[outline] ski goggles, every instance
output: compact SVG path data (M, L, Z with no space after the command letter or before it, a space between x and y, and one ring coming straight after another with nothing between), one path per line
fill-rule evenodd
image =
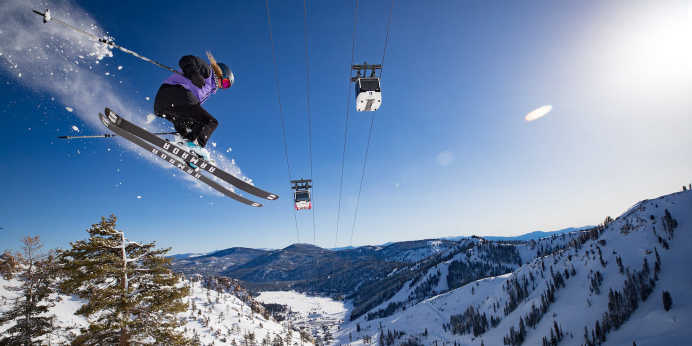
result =
M230 88L231 84L231 83L230 79L227 78L223 78L221 82L221 86L223 89Z

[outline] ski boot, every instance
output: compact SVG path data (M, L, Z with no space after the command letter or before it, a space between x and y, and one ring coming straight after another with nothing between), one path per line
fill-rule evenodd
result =
M196 141L191 141L186 139L178 134L174 135L173 143L180 147L185 151L194 155L210 163L215 165L215 161L211 157L210 152L206 149L198 145ZM198 169L197 165L189 162L188 161L187 165L194 169Z
M215 166L215 161L211 157L209 150L198 145L196 141L186 141L185 144L186 149L191 153L204 160ZM198 168L195 164L188 162L188 165L196 170Z

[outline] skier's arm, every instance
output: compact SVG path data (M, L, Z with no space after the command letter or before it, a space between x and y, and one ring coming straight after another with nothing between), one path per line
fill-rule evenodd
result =
M217 87L221 88L220 82L219 82L223 75L221 68L218 65L215 59L210 51L207 51L206 53L211 65L211 66L215 73L218 78L216 79L217 85Z
M205 79L210 76L210 71L209 67L206 62L200 58L192 55L188 55L182 57L179 62L179 66L182 68L184 76L192 81L197 87L201 88L205 83Z

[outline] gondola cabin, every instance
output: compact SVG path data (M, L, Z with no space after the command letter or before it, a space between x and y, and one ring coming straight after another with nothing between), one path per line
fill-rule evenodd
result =
M312 206L310 189L312 188L310 179L302 179L298 180L291 180L292 188L295 190L294 195L295 210L310 210Z
M382 102L380 84L380 79L376 77L368 78L363 77L356 80L355 83L356 107L357 111L375 111L380 107Z
M312 206L311 202L310 193L308 190L304 190L300 191L296 191L294 194L295 208L297 210L310 210Z
M352 73L351 80L355 85L356 107L357 111L375 111L380 108L382 101L380 83L380 78L376 76L376 71L381 69L383 65L370 65L366 63L362 64L352 65ZM355 76L353 75L353 71L355 71Z

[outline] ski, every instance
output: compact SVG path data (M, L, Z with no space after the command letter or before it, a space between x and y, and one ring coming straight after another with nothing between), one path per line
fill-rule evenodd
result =
M197 170L189 167L187 163L177 159L176 157L170 155L162 149L155 146L119 127L110 121L107 117L100 113L99 116L104 125L113 132L139 146L171 164L179 169L223 194L235 200L250 206L257 207L261 207L262 204L248 199L233 192L214 181Z
M105 108L105 113L106 119L109 123L161 148L175 156L182 161L193 164L201 170L208 172L241 190L261 198L272 200L278 199L278 195L265 191L246 182L228 173L208 162L194 155L190 154L173 143L167 141L151 133L119 116L109 108Z

